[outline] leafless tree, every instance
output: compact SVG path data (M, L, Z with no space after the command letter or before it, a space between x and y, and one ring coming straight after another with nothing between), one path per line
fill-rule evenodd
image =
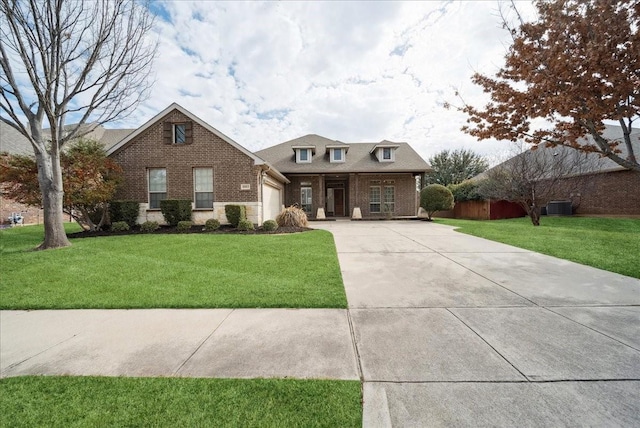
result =
M126 117L146 97L151 84L150 75L157 44L152 37L153 17L147 5L137 0L0 0L0 119L17 130L30 141L36 158L44 212L45 238L39 249L57 248L69 245L63 226L63 189L60 155L65 144L89 132L93 128L84 124L92 123L101 124ZM73 121L73 126L67 125L67 120Z
M489 199L505 200L519 204L526 211L534 226L539 226L541 209L554 199L569 200L584 190L591 173L597 170L602 160L598 155L579 152L566 147L557 147L542 147L536 150L525 150L519 149L520 153L484 173L479 185L479 193Z

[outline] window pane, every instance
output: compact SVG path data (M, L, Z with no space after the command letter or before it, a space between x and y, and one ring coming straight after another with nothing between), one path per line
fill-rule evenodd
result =
M334 159L334 160L338 161L342 160L342 150L340 149L333 149Z
M312 210L312 189L309 187L302 187L301 190L301 208L306 212L310 213Z
M395 187L393 186L385 186L384 191L384 199L385 205L384 203L385 212L393 212L395 209Z
M383 148L383 159L388 160L392 159L391 158L391 148Z
M213 192L213 170L210 168L196 168L194 171L194 180L195 192Z
M381 190L379 186L374 186L370 187L370 212L375 213L380 212L381 203L380 205Z
M201 193L196 193L195 198L195 208L212 208L213 206L213 193L211 192L199 192Z
M308 149L300 149L300 155L299 153L300 161L307 161L308 159Z
M184 144L186 141L186 125L184 124L178 124L174 125L174 143L179 144Z
M159 169L149 169L149 192L166 192L166 169L163 168Z
M150 193L150 204L149 208L154 209L159 209L160 207L160 201L166 199L166 193Z

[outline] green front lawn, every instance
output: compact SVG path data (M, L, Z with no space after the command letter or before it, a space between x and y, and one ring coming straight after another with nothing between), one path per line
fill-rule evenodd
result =
M266 307L345 308L347 303L333 238L329 232L319 230L296 234L264 235L185 234L161 235L136 235L73 239L71 247L45 251L30 251L42 241L43 231L38 225L0 231L1 254L0 259L0 309L125 308L247 308ZM77 231L77 226L69 224L69 231Z
M2 426L10 427L137 426L161 426L270 427L274 426L291 427L360 427L362 423L361 394L360 381L348 381L275 379L215 379L72 377L20 377L0 379L0 421Z
M445 219L435 220L440 223L459 227L458 231L564 259L633 277L640 278L640 219L631 219L583 217L542 217L540 226L533 227L528 217L515 219L486 221Z

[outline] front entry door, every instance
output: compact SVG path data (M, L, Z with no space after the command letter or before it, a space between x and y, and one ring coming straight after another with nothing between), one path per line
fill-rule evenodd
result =
M345 215L344 189L340 188L333 188L334 198L334 215L337 217L344 217Z

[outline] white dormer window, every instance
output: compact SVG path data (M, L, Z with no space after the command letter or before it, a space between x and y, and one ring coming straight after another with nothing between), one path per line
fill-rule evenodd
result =
M376 157L378 158L379 162L394 162L395 160L395 147L379 147L377 150Z
M296 163L311 163L313 154L312 149L308 148L297 148L296 150L295 148L296 154Z
M330 162L345 162L345 160L344 149L340 148L332 148L330 152Z

